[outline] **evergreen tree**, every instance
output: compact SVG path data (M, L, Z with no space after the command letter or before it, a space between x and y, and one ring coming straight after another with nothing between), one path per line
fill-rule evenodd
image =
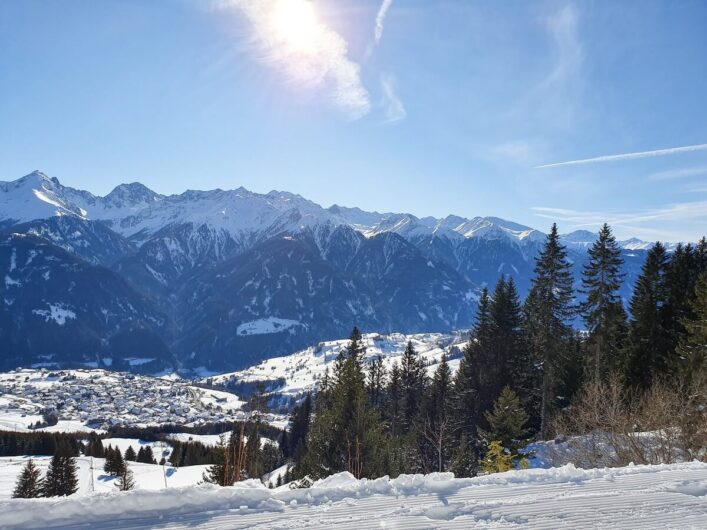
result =
M462 434L457 445L451 465L450 470L454 473L455 477L471 477L477 473L478 461L478 457L475 451L470 448L465 434Z
M285 458L293 458L296 462L301 460L305 453L307 436L309 431L312 411L312 395L308 393L299 405L294 407L290 416L289 429L283 435L284 444L281 444L282 451Z
M331 390L331 404L319 408L312 424L305 466L312 475L320 476L346 470L357 477L381 475L383 449L386 444L382 434L380 418L375 410L370 407L366 389L363 356L365 352L360 332L354 327L345 353L340 354L335 365Z
M43 493L46 497L71 495L77 491L78 487L77 467L75 461L69 448L65 446L59 446L53 456L46 474Z
M586 299L581 308L588 335L589 371L596 385L605 380L608 374L618 369L620 365L620 354L625 346L627 331L627 319L619 293L622 281L621 269L623 262L620 249L608 224L604 224L599 232L598 237L588 252L589 261L583 270L582 283Z
M386 372L383 363L382 355L378 354L369 367L367 381L367 388L370 404L377 409L382 409L386 382Z
M13 498L34 498L42 496L44 489L40 470L36 466L30 457L18 478L16 486L13 493Z
M401 404L403 395L400 369L398 363L394 361L391 371L387 392L387 415L391 437L395 438L400 434L400 430L402 410Z
M512 457L503 447L499 441L491 441L488 445L485 457L482 463L482 468L483 472L489 474L507 471L513 469L513 461Z
M135 483L133 473L129 468L129 466L126 461L125 464L116 482L116 487L121 491L128 491L134 489Z
M136 455L135 450L131 447L133 446L129 445L125 452L124 459L126 461L135 461L136 459Z
M451 424L452 380L451 371L447 362L446 354L443 354L440 362L435 372L425 400L425 417L423 430L424 446L432 457L425 455L434 464L427 467L439 472L443 471L447 468L448 454L451 443L452 428Z
M565 372L571 345L572 331L568 322L574 315L571 267L568 261L565 247L560 244L557 225L553 224L543 249L537 257L532 285L524 306L526 332L531 350L541 369L540 379L540 433L545 440L550 434L550 421L556 407L556 389Z
M411 341L408 341L401 360L400 373L402 397L401 425L403 433L409 432L420 412L425 384L425 367L418 357Z
M667 298L666 294L665 277L667 266L667 258L665 248L661 243L656 243L649 251L636 284L630 304L631 316L629 342L625 367L625 380L628 385L641 389L647 389L658 375L668 373L668 365L670 357L671 339L665 325L664 309Z
M689 380L698 375L707 373L707 270L699 276L695 286L695 292L691 302L691 315L683 321L686 332L678 345L678 355L675 360L675 371L683 375Z
M509 387L505 387L494 404L493 410L484 413L490 429L481 432L483 437L488 443L496 441L507 451L513 461L517 461L527 456L520 449L526 444L528 431L526 425L528 421L528 416L521 406L518 397Z

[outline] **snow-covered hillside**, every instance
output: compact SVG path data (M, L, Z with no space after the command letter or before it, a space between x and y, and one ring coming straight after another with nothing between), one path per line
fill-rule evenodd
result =
M346 348L348 339L322 342L317 345L286 356L269 359L243 370L204 378L202 382L213 385L232 387L242 383L251 383L263 382L269 392L280 396L296 398L314 389L324 375L327 369L331 370L338 353ZM418 355L427 366L428 372L432 375L444 352L448 355L450 368L454 371L458 366L462 348L468 339L464 332L449 334L433 333L408 335L397 333L386 335L371 333L363 334L363 343L366 348L365 361L370 362L380 355L383 359L384 366L389 370L395 362L399 362L407 343L411 342Z
M245 416L241 410L243 403L235 394L193 386L183 381L101 370L68 370L58 371L23 369L0 374L0 428L24 432L32 425L42 421L42 410L56 410L59 417L58 424L45 429L56 431L101 430L115 425L130 426L141 426L171 424L190 426L205 423L236 420ZM273 421L281 423L283 418L273 417Z
M199 529L352 528L401 528L410 529L490 527L495 528L703 528L707 515L707 464L694 462L670 465L581 470L569 465L560 468L514 471L468 479L454 479L451 474L403 475L395 479L357 480L348 473L340 473L317 482L310 489L290 490L286 486L273 490L268 489L259 481L246 481L227 488L209 486L170 488L166 490L100 493L85 497L0 501L0 528L7 529L90 527L94 530L158 528L166 530Z

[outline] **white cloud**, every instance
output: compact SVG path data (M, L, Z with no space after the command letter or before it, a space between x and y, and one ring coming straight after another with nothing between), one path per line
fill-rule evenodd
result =
M585 159L553 163L537 166L533 169L539 169L575 165L580 165L593 163L606 162L644 158L677 154L691 152L707 150L707 144L695 145L655 150L603 156Z
M369 94L361 81L359 65L348 58L347 42L336 32L317 19L312 3L307 0L219 0L215 5L220 8L240 10L251 24L253 46L263 62L281 71L291 82L325 92L335 105L345 111L350 118L357 119L367 114L371 108Z
M386 74L382 74L380 79L383 96L383 103L385 115L384 123L388 124L397 122L406 118L407 113L402 102L397 95L395 88L396 88L396 83L394 77Z
M703 166L699 167L685 168L673 169L654 173L648 176L648 180L653 181L659 181L693 177L694 176L707 175L707 166Z
M556 60L553 68L542 84L546 87L565 82L572 78L580 71L584 58L583 47L579 35L579 13L573 5L568 4L548 19L547 23L550 34L554 40Z
M374 32L375 44L378 45L383 35L385 19L387 15L388 11L392 4L394 0L383 0L377 13Z
M696 240L704 234L704 227L707 220L707 201L693 201L671 204L658 208L630 211L605 211L577 210L547 207L532 207L537 216L550 219L569 224L574 228L600 227L605 222L633 235L678 241ZM665 230L668 225L674 223L676 231Z

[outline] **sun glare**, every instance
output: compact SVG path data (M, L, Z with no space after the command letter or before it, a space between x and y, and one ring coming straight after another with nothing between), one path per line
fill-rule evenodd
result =
M281 39L291 52L300 53L311 53L316 49L318 40L319 26L315 10L311 2L304 0L280 0L273 12L271 22L273 32L276 38Z

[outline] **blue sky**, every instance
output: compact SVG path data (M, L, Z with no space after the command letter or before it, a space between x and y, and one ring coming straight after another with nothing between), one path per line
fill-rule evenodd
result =
M695 240L707 230L707 3L698 0L606 2L390 0L51 1L7 0L0 3L0 180L13 180L37 168L67 184L104 194L121 182L138 180L161 193L242 186L261 193L274 189L296 192L325 206L337 203L371 210L412 212L417 215L495 215L543 229L556 220L564 232L580 227L594 231L603 220L613 223L617 236L667 240ZM642 154L545 167L540 166L632 153Z

